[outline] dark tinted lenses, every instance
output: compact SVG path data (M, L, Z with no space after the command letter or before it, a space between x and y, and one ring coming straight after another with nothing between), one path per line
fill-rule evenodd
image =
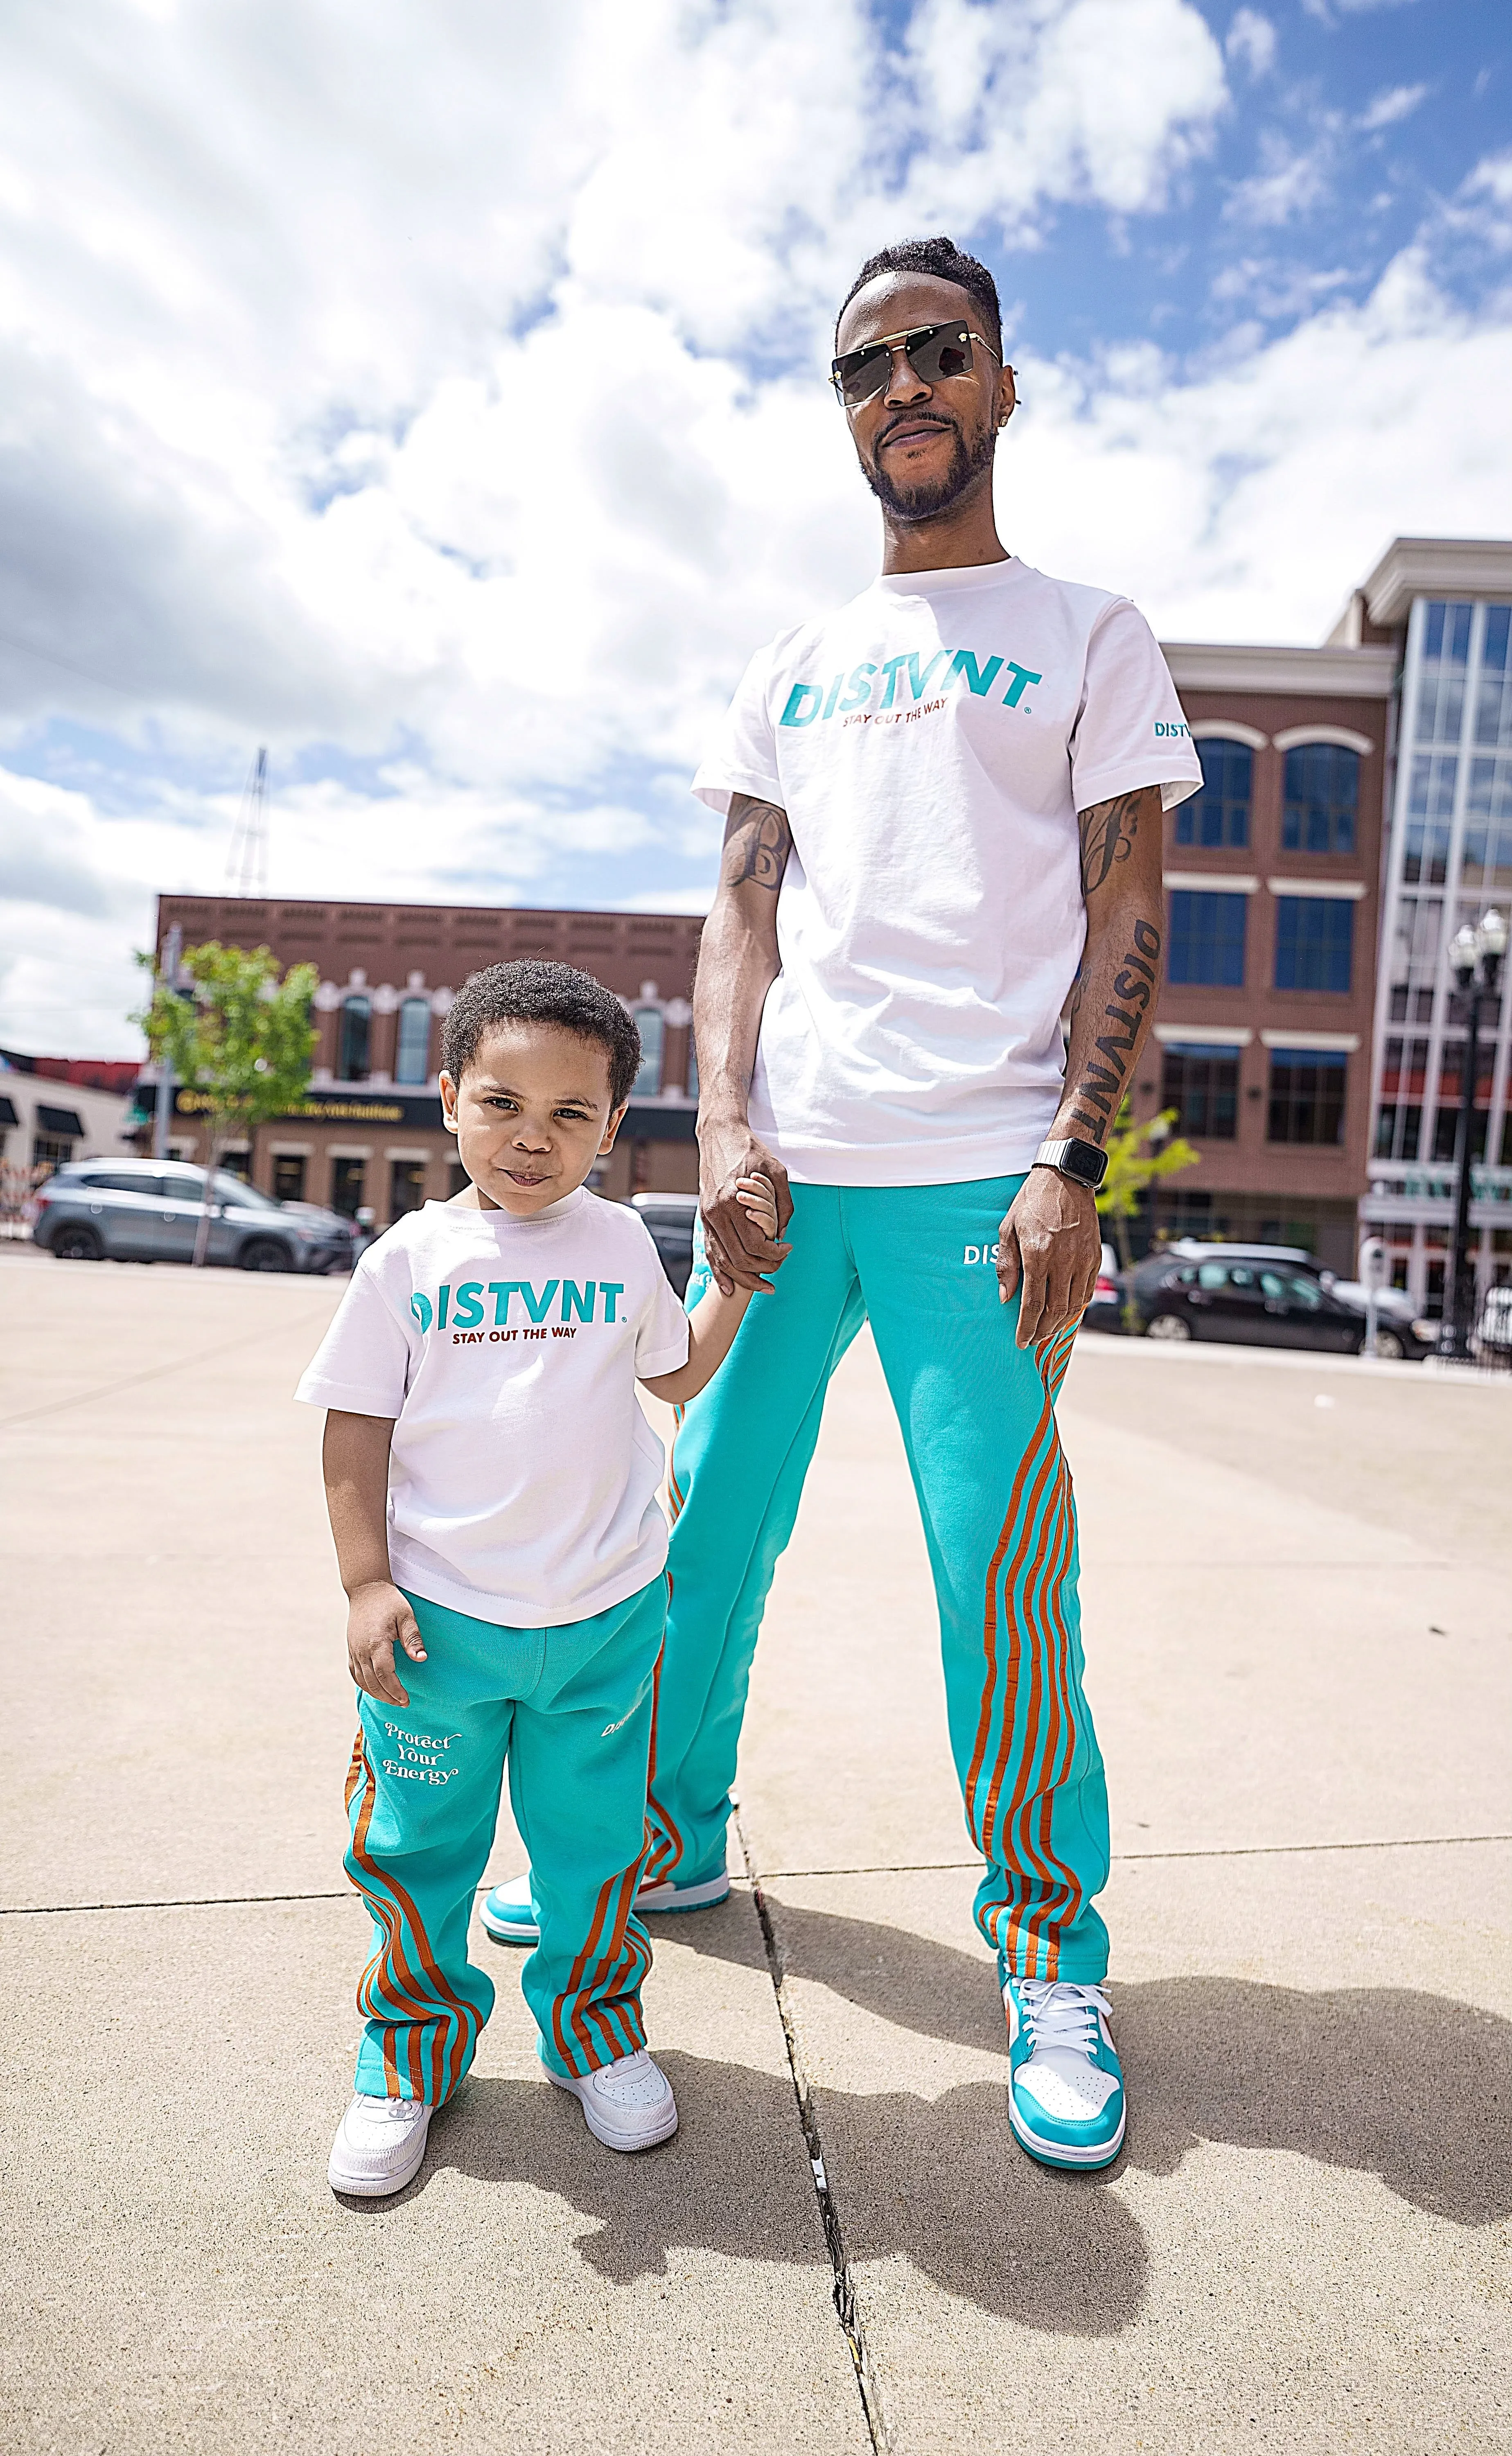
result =
M953 323L918 329L907 336L907 356L920 380L928 384L970 373L972 363L971 338L965 325ZM890 348L878 342L843 355L833 361L831 378L847 405L856 406L874 397L888 385L890 364Z

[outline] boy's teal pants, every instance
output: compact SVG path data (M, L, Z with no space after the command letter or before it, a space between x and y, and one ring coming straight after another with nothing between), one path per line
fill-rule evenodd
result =
M1026 1352L1016 1348L1017 1303L1000 1304L993 1262L998 1228L1023 1177L917 1188L794 1187L790 1251L768 1294L753 1300L725 1365L681 1417L671 1458L671 1589L654 1750L647 1879L695 1881L722 1864L738 1743L761 1616L777 1560L790 1537L831 1374L863 1322L868 1320L901 1428L922 1516L939 1607L950 1733L971 1837L988 1863L975 1903L978 1927L1015 1975L1094 1982L1106 1974L1107 1933L1092 1900L1107 1880L1109 1845L1103 1768L1082 1689L1074 1507L1052 1412L1074 1330ZM691 1308L709 1282L701 1248L686 1296Z
M374 1916L376 1947L357 1996L366 2023L355 2077L358 2093L444 2102L466 2073L496 1996L491 1977L468 1960L469 1921L495 1832L506 1759L513 1813L529 1852L541 1936L522 1972L522 1987L541 2032L544 2056L558 2070L582 2077L645 2044L639 1996L651 1947L632 1910L646 1844L645 1793L667 1586L662 1575L623 1603L573 1625L533 1629L495 1626L409 1594L428 1655L420 1664L400 1656L398 1668L411 1704L400 1709L362 1693L347 1796L352 1837L345 1866Z

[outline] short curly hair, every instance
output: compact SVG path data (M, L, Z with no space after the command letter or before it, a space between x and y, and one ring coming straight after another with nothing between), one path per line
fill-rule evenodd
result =
M930 237L898 242L876 253L864 263L842 302L836 320L836 344L841 317L857 293L870 281L887 273L916 273L943 279L968 291L983 316L987 338L1000 353L1002 340L1000 301L994 276L981 261L960 250L952 239L944 234Z
M475 1058L480 1039L495 1026L509 1023L538 1023L566 1031L602 1048L607 1058L612 1108L619 1109L628 1097L642 1061L642 1043L636 1024L618 997L591 975L562 963L525 959L497 963L467 977L446 1016L442 1032L441 1065L456 1083Z

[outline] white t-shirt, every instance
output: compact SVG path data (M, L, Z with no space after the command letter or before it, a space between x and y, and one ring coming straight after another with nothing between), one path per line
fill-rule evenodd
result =
M776 910L782 971L766 999L749 1110L752 1127L800 1180L841 1185L957 1182L1028 1168L1060 1101L1064 1066L1061 1017L1085 941L1076 811L1137 788L1159 785L1168 808L1200 787L1201 771L1162 653L1130 601L1049 578L1013 559L1001 563L880 579L843 609L784 634L753 658L692 789L722 814L735 791L766 799L786 810L793 842Z
M342 1302L296 1395L315 1406L395 1419L388 1505L390 1566L396 1584L478 1619L524 1627L560 1626L602 1611L636 1592L664 1567L667 1529L657 1501L664 1453L638 1404L635 1382L676 1370L688 1360L688 1324L640 1216L580 1189L532 1219L431 1201L395 1225L361 1256Z

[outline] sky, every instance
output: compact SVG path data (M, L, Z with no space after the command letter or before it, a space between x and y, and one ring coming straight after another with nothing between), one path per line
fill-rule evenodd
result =
M864 256L894 238L945 229L993 267L1024 403L997 460L1004 542L1041 569L1133 595L1165 640L1318 641L1394 534L1512 535L1512 10L1489 0L10 0L0 34L0 1045L65 1054L135 1054L133 950L151 943L157 891L221 892L243 785L257 745L269 747L269 885L274 894L702 911L712 891L720 825L687 791L702 747L755 646L868 584L879 529L827 380L834 309Z

